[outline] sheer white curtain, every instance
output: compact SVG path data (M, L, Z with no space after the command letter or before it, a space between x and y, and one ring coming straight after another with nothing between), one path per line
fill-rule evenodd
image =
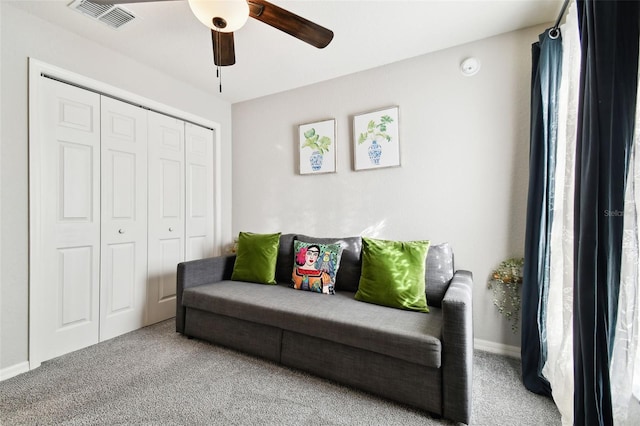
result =
M614 424L619 425L626 425L637 424L638 419L629 417L629 409L633 403L637 404L640 397L640 352L638 346L640 331L640 306L639 302L640 294L640 268L638 224L640 220L638 205L640 197L640 108L636 107L636 114L634 140L630 156L625 195L624 226L619 303L612 359L610 370L611 376L611 387L614 416ZM638 97L640 99L640 83Z
M557 159L555 177L555 201L551 234L549 293L546 318L547 328L547 359L542 371L551 385L553 398L562 416L563 425L573 425L573 393L574 388L573 373L573 292L574 220L575 153L581 54L576 5L572 1L565 22L560 28L563 39L562 75L559 95Z

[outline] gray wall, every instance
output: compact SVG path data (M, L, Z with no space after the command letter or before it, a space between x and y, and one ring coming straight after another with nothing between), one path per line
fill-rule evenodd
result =
M492 306L492 293L487 288L487 279L491 270L506 258L523 254L528 174L530 47L540 31L540 27L513 32L310 86L233 105L233 231L274 232L296 232L319 236L365 235L388 239L429 239L435 243L447 241L453 245L457 267L471 270L475 277L474 299L475 337L492 344L519 346L519 338ZM397 104L400 110L401 167L354 172L352 166L352 115ZM334 117L337 121L338 173L321 175L298 175L297 125ZM472 77L463 77L457 67L466 56L476 56L483 62L480 72Z
M84 76L100 81L154 101L221 124L222 150L222 241L230 241L231 201L231 170L230 166L231 146L231 105L188 84L173 79L135 61L21 11L4 2L1 7L1 33L0 46L1 74L0 119L1 125L0 220L0 370L28 361L28 56Z

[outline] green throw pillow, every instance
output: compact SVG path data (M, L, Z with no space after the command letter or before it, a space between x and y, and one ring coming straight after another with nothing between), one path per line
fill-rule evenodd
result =
M280 233L268 234L258 234L247 232L239 232L236 258L231 279L235 281L243 281L267 284L276 284L275 275L277 258L279 247Z
M417 241L405 242L380 240L363 237L362 260L362 270L358 290L355 296L356 300L392 307L423 312L429 312L426 299L425 288L425 263L430 241Z

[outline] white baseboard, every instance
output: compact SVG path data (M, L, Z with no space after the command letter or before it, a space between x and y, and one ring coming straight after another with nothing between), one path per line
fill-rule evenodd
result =
M521 357L521 348L517 346L511 346L480 339L474 339L474 349L507 356L520 359Z
M29 371L29 361L23 362L0 370L0 382L18 375Z

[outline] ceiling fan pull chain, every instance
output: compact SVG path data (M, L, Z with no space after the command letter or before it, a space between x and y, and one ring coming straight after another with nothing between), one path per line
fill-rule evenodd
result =
M218 64L222 63L221 62L221 46L220 31L216 29L216 39L218 47L216 55L218 60L217 59ZM219 64L216 69L216 71L217 77L219 81L219 93L222 93L222 70L220 65Z
M221 66L217 66L216 69L216 74L219 81L219 92L222 93L222 70Z

